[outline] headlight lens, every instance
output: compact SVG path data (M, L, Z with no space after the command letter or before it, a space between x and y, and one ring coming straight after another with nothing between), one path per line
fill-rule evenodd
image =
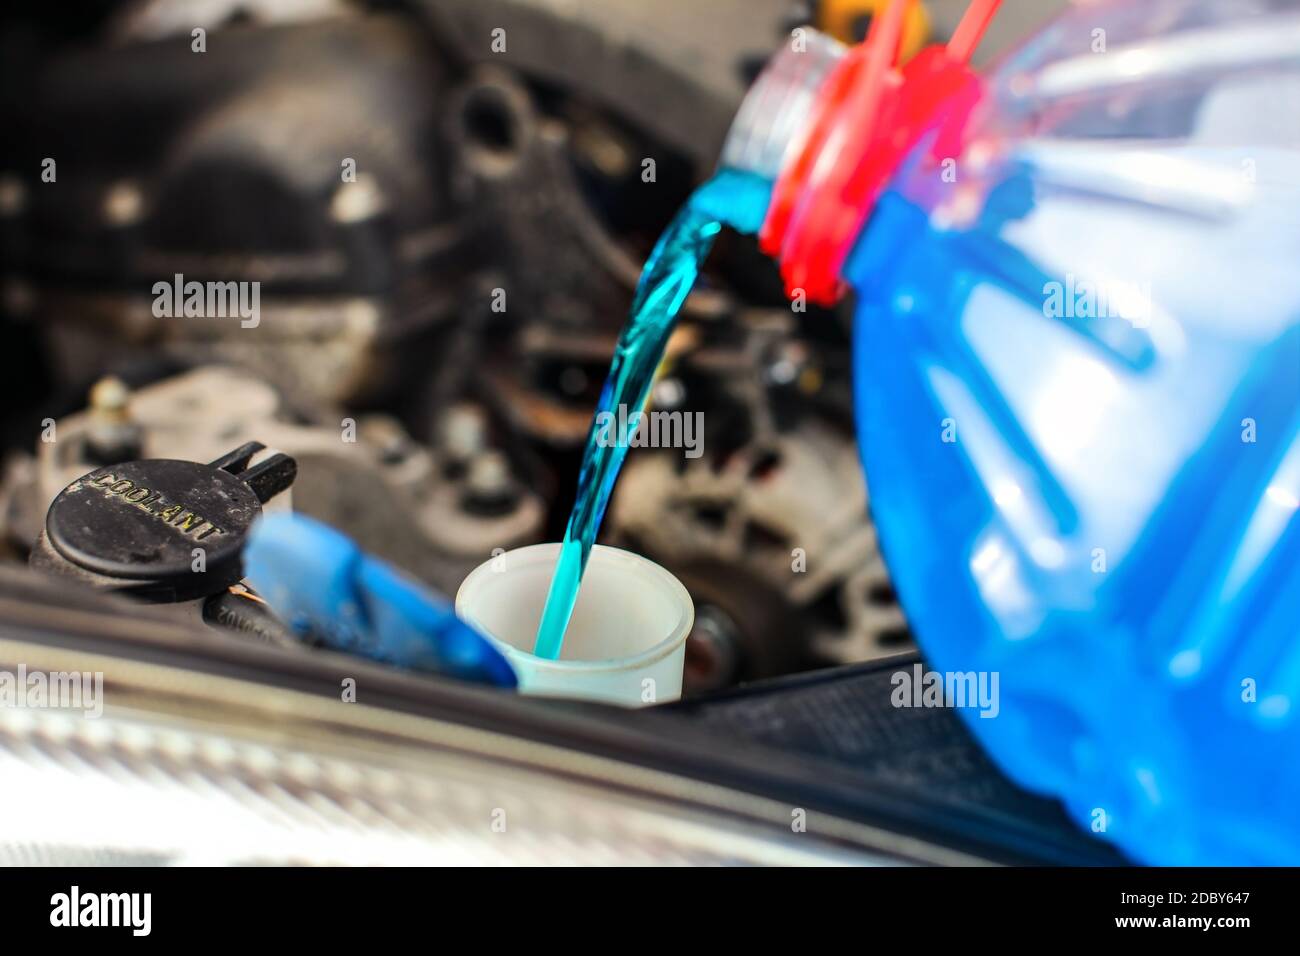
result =
M34 865L127 864L652 864L879 862L814 834L748 819L714 797L694 802L638 786L636 777L652 771L440 721L194 672L105 659L105 707L98 719L68 710L0 708L0 778L5 784L5 813L0 815L0 863ZM69 666L88 667L85 656L49 651Z

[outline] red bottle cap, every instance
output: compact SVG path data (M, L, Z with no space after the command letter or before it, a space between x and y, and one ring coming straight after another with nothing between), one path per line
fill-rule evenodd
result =
M831 305L843 294L841 271L848 254L886 183L919 139L941 122L947 125L936 144L936 151L956 146L953 135L980 96L980 79L967 63L1001 0L973 0L949 43L929 46L900 69L898 59L907 5L916 0L894 0L883 16L874 20L865 42L849 50L820 88L802 148L785 164L774 187L771 203L759 237L762 251L778 259L789 297L802 293L813 302Z

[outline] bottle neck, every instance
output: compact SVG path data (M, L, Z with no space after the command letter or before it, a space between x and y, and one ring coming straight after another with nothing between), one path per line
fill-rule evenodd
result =
M800 149L809 129L809 117L814 110L825 82L849 49L834 39L811 28L800 28L793 31L789 42L772 56L747 93L732 123L723 147L719 166L758 175L775 183L786 165Z
M911 0L894 0L882 16L876 18L864 43L848 49L813 30L802 27L768 65L745 98L723 148L722 165L763 176L773 182L772 198L759 236L762 250L779 261L788 296L802 295L815 303L832 304L842 295L841 269L879 196L899 165L925 133L941 123L958 129L980 94L980 79L966 64L1001 0L973 0L949 45L931 45L903 66L898 63L905 17ZM952 134L939 137L943 148L951 148Z

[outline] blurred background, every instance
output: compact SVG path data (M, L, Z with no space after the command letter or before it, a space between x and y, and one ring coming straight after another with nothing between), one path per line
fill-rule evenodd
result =
M690 189L708 175L744 89L793 27L810 22L848 42L865 35L876 0L660 0L438 0L356 3L339 0L157 0L109 5L73 17L62 5L5 13L0 48L0 294L3 470L0 474L0 561L24 563L55 493L94 466L137 456L210 460L251 437L297 458L294 508L343 529L363 546L448 593L493 551L560 537L572 500L581 445L644 255ZM911 642L876 545L851 426L847 312L792 311L752 240L726 236L686 308L653 399L656 408L706 412L703 457L646 449L628 458L601 540L640 551L678 576L694 595L698 617L688 647L686 693L907 650ZM154 316L152 285L179 272L188 279L260 282L260 325ZM1007 0L979 56L985 61L1065 3ZM948 36L966 0L931 0L908 27L908 46ZM811 555L805 575L788 573L794 549ZM40 178L48 158L56 160L56 186ZM655 159L655 182L642 181L645 158ZM505 51L491 49L495 28L505 29ZM350 421L358 441L338 441ZM39 440L53 423L60 441Z

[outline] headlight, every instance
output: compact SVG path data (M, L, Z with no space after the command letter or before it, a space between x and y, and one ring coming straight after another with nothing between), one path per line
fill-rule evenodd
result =
M103 671L104 709L99 718L68 710L0 707L0 779L4 783L5 811L0 817L0 864L650 864L882 862L880 857L789 826L790 808L615 761L438 720L190 670L0 640L0 670L16 671L10 661L25 660L27 671Z

